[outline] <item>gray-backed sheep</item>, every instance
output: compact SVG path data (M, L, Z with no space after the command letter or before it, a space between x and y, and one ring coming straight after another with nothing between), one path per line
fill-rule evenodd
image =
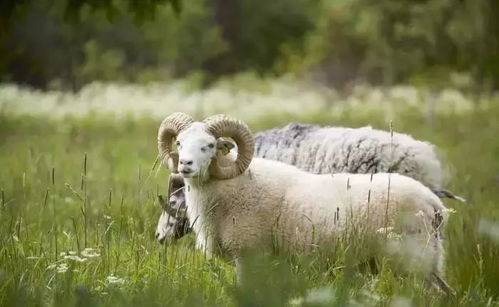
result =
M377 130L367 127L358 128L324 127L309 124L291 123L284 127L260 132L255 134L255 157L280 161L297 167L308 172L322 174L345 172L350 173L364 173L395 172L414 178L432 189L436 196L464 200L442 189L442 168L432 145L426 142L416 140L408 135ZM167 202L163 202L163 210L156 229L156 238L161 242L170 242L190 232L186 215L186 208L183 195L183 189L171 195L172 200L175 204L175 208L170 209ZM224 143L226 149L231 149L230 143Z
M290 253L311 251L315 246L326 247L339 238L371 234L378 229L394 228L401 237L401 242L414 244L412 253L406 255L404 261L409 263L415 261L428 264L427 277L439 279L444 253L440 234L445 224L446 209L438 197L429 189L414 179L401 175L388 173L368 174L340 174L318 175L305 172L293 166L272 160L253 158L254 148L254 137L245 123L224 115L212 116L201 122L194 122L187 114L175 113L163 120L158 133L158 149L166 165L172 165L170 158L178 158L178 171L184 179L188 218L192 221L191 226L196 234L196 246L204 252L237 260L246 250L273 251L274 242L280 242L280 249ZM237 145L238 153L235 161L217 158L217 140L222 137L231 137ZM354 225L362 225L369 231L352 234L347 230ZM178 154L172 154L172 142L175 138Z

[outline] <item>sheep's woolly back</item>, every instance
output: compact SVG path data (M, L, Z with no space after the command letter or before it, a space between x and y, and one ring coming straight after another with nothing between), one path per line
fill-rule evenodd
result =
M311 125L292 123L280 129L274 129L263 132L257 133L255 137L255 156L279 161L296 166L301 169L318 174L343 172L348 173L363 173L396 172L413 178L433 189L440 189L442 185L442 172L440 163L432 145L426 142L418 141L407 135L399 133L393 133L393 139L389 132L372 129L371 127L353 128L331 127L322 127Z

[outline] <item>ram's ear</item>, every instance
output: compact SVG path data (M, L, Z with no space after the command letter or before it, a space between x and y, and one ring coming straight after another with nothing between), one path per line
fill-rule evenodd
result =
M230 151L232 149L236 146L235 145L233 142L226 140L220 138L220 139L217 140L217 150L219 150L221 151L223 155L227 155Z

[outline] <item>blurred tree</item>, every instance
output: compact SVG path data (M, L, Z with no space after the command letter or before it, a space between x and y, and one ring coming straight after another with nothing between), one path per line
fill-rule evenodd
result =
M342 89L353 82L362 81L389 86L401 82L415 83L436 88L446 86L453 72L469 73L475 82L475 92L499 88L499 0L382 0L374 1L352 0L212 0L191 0L187 3L180 0L6 0L0 2L0 39L0 81L17 82L43 88L54 82L76 90L86 83L95 80L121 80L130 81L157 80L200 73L203 87L220 76L246 71L264 75L273 75L291 72L306 75L311 73L331 85Z
M114 17L121 7L121 4L116 1L110 0L66 0L65 3L63 12L66 19L70 21L76 21L80 20L80 14L82 9L86 7L94 11L102 11L110 18ZM123 0L126 5L129 13L133 14L138 22L142 22L154 18L157 7L165 4L169 4L177 14L181 12L181 0ZM3 21L14 19L19 12L39 1L31 0L2 0L0 3L0 16Z
M499 12L499 2L495 0L404 0L397 1L387 0L372 1L350 0L326 1L322 2L316 30L307 35L308 48L304 54L303 71L316 71L328 83L340 87L357 80L364 80L372 83L388 85L399 82L407 82L414 78L425 79L432 83L439 79L441 84L447 80L450 73L457 71L471 72L478 84L486 83L494 87L499 86L499 23L496 17Z

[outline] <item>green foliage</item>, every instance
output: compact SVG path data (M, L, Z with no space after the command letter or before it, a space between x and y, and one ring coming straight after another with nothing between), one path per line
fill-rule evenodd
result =
M110 18L114 17L119 9L116 1L110 0L69 0L65 2L64 11L65 19L71 22L76 22L80 20L81 11L85 8L89 8L93 11L101 11L107 15ZM146 20L154 17L158 6L167 4L171 6L175 13L179 14L181 10L181 0L149 0L145 1L137 0L123 0L130 14L133 15L138 22L142 22ZM25 0L4 0L0 5L0 11L5 19L8 19L13 17L17 11L26 9L35 1Z
M124 55L118 50L109 49L104 51L94 40L87 42L84 46L84 53L85 61L81 68L81 77L85 80L91 81L94 80L119 80L120 78L121 69L123 69L124 61Z
M41 0L36 2L27 1L22 7L24 12L15 14L9 24L5 26L0 37L0 49L3 55L0 61L0 80L24 83L44 88L54 80L76 90L86 83L96 80L117 80L138 81L154 79L163 80L171 76L180 77L199 70L211 77L204 82L229 72L253 70L261 73L273 71L283 48L300 50L304 34L313 27L312 16L313 0L280 0L271 2L242 0L227 3L235 8L232 14L225 13L226 7L223 1L192 0L182 8L181 14L177 14L169 5L161 4L173 1L95 1ZM78 16L67 19L68 10ZM141 22L136 22L137 15Z
M432 84L436 78L444 84L451 72L458 71L471 72L476 80L489 82L489 86L497 86L499 66L497 65L499 58L496 51L499 47L499 25L494 15L498 8L498 2L493 0L479 0L449 1L445 0L423 1L392 1L388 0L378 1L340 0L342 1L322 1L322 8L318 17L316 30L308 35L309 49L303 54L307 57L304 70L317 70L323 73L327 81L334 85L341 86L358 79L386 85L407 81L420 76L436 76L428 79L427 84Z
M469 74L473 81L471 90L478 93L495 89L499 83L499 22L495 15L499 8L499 2L492 0L372 1L350 0L276 0L271 2L262 0L191 0L180 8L181 0L153 0L149 1L127 0L105 1L59 0L42 0L38 1L21 1L18 6L7 1L5 5L9 18L3 19L0 34L0 80L26 83L39 87L46 87L54 80L76 90L86 83L96 80L117 80L136 81L161 80L188 75L193 72L201 72L206 75L203 86L222 76L239 72L254 72L260 75L270 75L291 73L316 77L335 87L342 88L359 81L385 85L412 83L437 89L451 85L448 80L454 73ZM102 53L99 57L89 49Z

